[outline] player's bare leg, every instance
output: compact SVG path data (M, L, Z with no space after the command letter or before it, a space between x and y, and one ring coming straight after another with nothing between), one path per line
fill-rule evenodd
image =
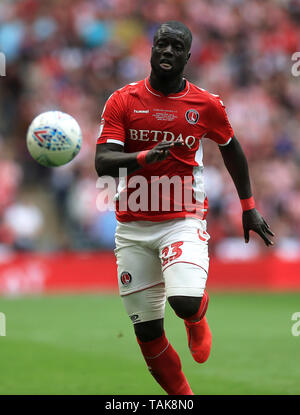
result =
M169 342L165 335L163 325L163 319L148 321L134 324L134 328L137 339L143 355L151 374L166 392L170 395L194 395L181 369L181 362L177 353Z
M188 346L195 361L199 363L204 363L208 358L210 354L212 339L211 332L205 316L208 307L209 297L205 290L203 297L172 296L168 298L169 303L179 317L185 320L184 321L188 338Z

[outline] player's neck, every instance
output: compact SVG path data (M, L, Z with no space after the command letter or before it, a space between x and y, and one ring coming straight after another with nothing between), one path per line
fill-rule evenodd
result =
M165 78L161 78L157 77L155 73L152 71L149 78L149 82L152 88L166 95L177 93L181 91L185 88L186 83L184 78L183 78L181 73L178 77L170 78L171 79Z

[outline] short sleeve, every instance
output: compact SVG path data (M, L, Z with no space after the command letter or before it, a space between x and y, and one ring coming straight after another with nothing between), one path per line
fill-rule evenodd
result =
M99 133L97 139L97 144L109 143L113 143L125 146L124 145L125 139L124 115L123 103L121 99L120 95L117 91L110 96L106 103L102 113Z
M208 109L207 116L208 126L208 130L206 134L206 137L213 140L219 145L223 146L229 144L234 134L233 130L227 117L224 104L223 103L218 96L213 96L210 102Z

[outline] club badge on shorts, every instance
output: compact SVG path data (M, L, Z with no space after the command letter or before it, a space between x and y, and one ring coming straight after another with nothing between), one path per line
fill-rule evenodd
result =
M132 280L131 274L130 273L125 271L126 272L122 272L121 275L120 279L122 284L125 286L127 286Z
M195 124L197 123L199 119L199 115L198 111L194 110L195 109L191 109L187 111L186 110L185 117L189 124Z

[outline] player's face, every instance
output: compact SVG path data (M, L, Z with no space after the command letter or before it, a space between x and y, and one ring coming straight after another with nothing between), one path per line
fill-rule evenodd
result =
M188 41L185 34L166 25L162 25L155 37L152 49L151 64L152 69L158 77L175 77L181 74L190 56Z

